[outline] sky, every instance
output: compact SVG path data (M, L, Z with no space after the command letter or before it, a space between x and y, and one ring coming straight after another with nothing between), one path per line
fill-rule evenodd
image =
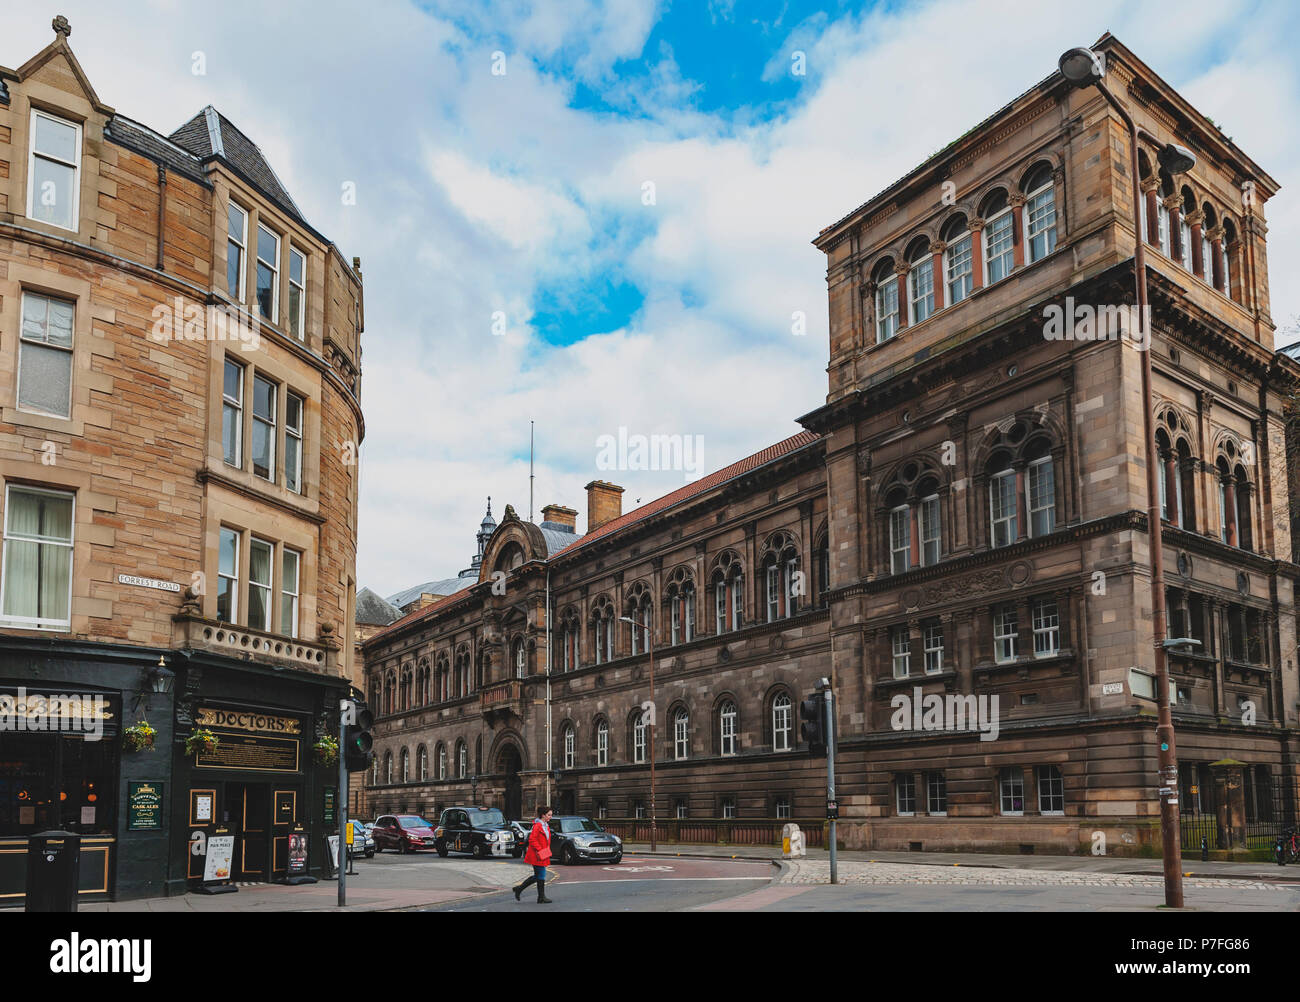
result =
M510 0L276 0L225 0L219 7L187 0L60 0L54 5L4 0L0 64L18 66L51 40L50 18L62 12L72 24L71 44L102 100L165 134L211 103L256 141L311 223L362 264L365 286L358 582L384 595L467 568L488 494L498 520L507 502L528 516L530 420L536 424L535 511L552 502L586 512L585 483L600 478L625 486L625 511L800 431L797 419L825 402L828 341L824 256L810 244L817 233L1053 71L1060 52L1113 32L1283 186L1266 208L1274 322L1295 329L1300 293L1288 281L1300 258L1300 74L1284 40L1300 36L1300 5L1290 3L973 0L818 4L787 0L570 0L548 4ZM609 469L609 440L675 434L699 448L688 470Z

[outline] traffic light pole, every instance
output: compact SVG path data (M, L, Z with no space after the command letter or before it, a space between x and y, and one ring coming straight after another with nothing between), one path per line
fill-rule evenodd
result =
M828 685L824 690L825 730L827 749L827 804L834 804L838 807L835 789L835 720L833 691ZM836 820L833 816L829 821L830 883L837 884L837 855Z
M339 862L337 867L338 887L338 907L346 907L346 857L347 853L346 828L350 821L348 817L348 773L346 757L346 744L350 701L345 699L340 702L339 754L338 758L339 774L339 789L336 795L336 808L339 818ZM325 849L328 854L328 841Z

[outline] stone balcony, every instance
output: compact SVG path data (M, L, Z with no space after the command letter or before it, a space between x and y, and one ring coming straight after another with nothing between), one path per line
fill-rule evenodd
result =
M272 663L324 674L335 674L338 670L338 646L331 636L315 641L292 638L205 618L184 612L173 616L173 643L180 648L205 651L262 663Z
M480 690L480 711L486 721L491 723L497 719L504 719L512 715L522 717L523 697L523 682L517 678L493 684Z

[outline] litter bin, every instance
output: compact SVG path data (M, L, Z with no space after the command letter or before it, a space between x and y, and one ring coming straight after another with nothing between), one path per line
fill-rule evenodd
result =
M76 912L79 875L80 835L58 830L29 835L27 860L25 912Z

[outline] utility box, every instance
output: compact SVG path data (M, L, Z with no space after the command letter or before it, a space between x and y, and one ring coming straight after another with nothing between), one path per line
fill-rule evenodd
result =
M25 912L76 912L79 880L80 835L59 830L29 835L26 878Z

